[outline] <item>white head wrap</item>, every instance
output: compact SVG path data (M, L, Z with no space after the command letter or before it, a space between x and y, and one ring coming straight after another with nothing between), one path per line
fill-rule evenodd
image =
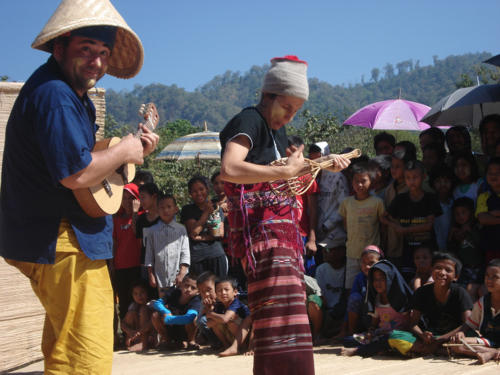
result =
M309 95L309 88L307 78L307 62L299 60L297 56L288 55L283 57L273 58L271 61L271 67L266 74L262 88L262 92L295 97L302 99L307 100Z

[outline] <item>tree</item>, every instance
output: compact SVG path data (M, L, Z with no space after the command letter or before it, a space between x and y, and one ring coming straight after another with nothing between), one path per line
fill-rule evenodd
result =
M380 74L380 69L376 68L373 68L371 71L371 79L376 83L378 82Z
M122 125L119 124L111 113L106 113L105 119L104 136L105 138L116 137L121 137L126 134L127 127L122 124Z
M462 88L474 86L474 83L470 76L467 74L465 73L460 75L460 79L456 84L456 88Z
M4 75L2 76L0 76L0 81L4 82L8 80L9 78L8 76Z
M412 70L413 64L412 60L411 59L409 60L403 61L396 64L396 68L398 69L398 75L408 72Z
M305 145L310 145L320 141L324 141L328 138L331 137L340 132L340 125L336 117L330 114L322 115L314 115L308 110L304 110L300 115L300 116L304 122L302 126L297 130L297 134L303 139Z
M384 66L385 76L385 78L388 79L390 79L394 77L394 68L392 64L388 63Z

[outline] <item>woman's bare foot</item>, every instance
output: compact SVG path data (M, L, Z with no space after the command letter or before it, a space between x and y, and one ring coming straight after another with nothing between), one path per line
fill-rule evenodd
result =
M477 352L476 355L477 358L479 363L482 364L486 363L491 360L499 356L499 351L492 349L492 350Z
M356 354L357 348L344 348L346 347L342 348L340 354L343 356L352 356Z
M220 353L218 355L221 357L233 356L238 354L238 347L237 342L235 339L234 342L226 349Z

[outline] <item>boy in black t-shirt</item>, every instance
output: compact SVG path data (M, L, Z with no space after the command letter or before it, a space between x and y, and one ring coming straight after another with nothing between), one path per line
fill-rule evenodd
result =
M164 298L153 301L148 304L151 308L155 310L152 315L152 321L153 325L160 335L160 340L159 347L193 349L198 349L199 347L195 342L196 327L194 321L201 307L201 301L196 282L197 276L192 273L188 273L184 277L180 288L173 289L166 294Z
M467 319L471 315L472 301L466 290L454 283L457 279L462 267L460 261L446 253L435 253L433 257L433 267L432 276L435 282L423 286L416 290L414 297L410 324L413 332L424 345L414 345L413 352L421 352L432 353L443 343L447 341L458 332Z
M476 346L472 351L470 346L460 345L453 348L455 352L469 356L476 357L481 364L485 363L493 359L500 360L500 259L494 259L487 264L485 276L485 284L488 290L487 294L483 296L474 304L471 315L458 333L450 341L456 343L481 344L481 346ZM466 337L465 333L470 330L474 330L480 337Z
M211 328L223 344L225 348L224 352L219 353L220 357L229 356L238 354L238 348L241 352L245 344L251 325L250 309L238 299L237 294L238 294L236 281L232 279L222 279L215 282L215 287L217 299L213 311L207 312L207 326Z
M405 166L404 174L405 182L408 187L409 191L405 193L398 194L387 209L388 218L382 220L384 224L391 226L396 232L404 235L404 246L401 273L406 274L413 271L413 250L424 243L435 243L433 225L435 217L441 215L442 211L437 197L433 194L425 192L422 187L425 175L425 170L422 162L410 160Z

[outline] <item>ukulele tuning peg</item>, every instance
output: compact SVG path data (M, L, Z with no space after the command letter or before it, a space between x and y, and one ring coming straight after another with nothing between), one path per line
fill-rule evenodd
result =
M146 111L145 110L145 104L141 104L141 105L139 109L139 115L144 115Z

